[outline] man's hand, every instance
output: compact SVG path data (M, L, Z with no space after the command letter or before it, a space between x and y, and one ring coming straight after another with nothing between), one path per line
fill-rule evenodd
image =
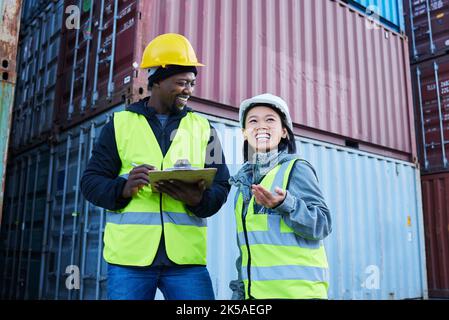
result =
M155 166L145 164L134 167L129 174L128 179L122 192L122 198L129 198L133 196L138 193L138 191L149 184L149 179L148 175L150 171L156 170Z
M277 206L283 202L285 198L286 194L287 193L277 186L274 190L276 194L275 195L271 193L271 192L260 185L257 185L253 184L251 188L251 190L255 198L255 200L258 204L263 206L267 208L273 208Z
M175 199L180 201L192 207L198 205L202 199L204 190L206 189L204 180L201 180L197 183L187 183L177 180L164 180L157 183L156 187L159 191L168 195Z

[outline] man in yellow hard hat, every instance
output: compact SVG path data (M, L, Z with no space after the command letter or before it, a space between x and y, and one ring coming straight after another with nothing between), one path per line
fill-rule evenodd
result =
M108 209L104 237L104 257L108 264L108 299L134 299L153 300L158 287L167 299L215 299L209 274L206 267L206 218L216 213L225 202L230 188L228 183L229 175L220 143L215 131L207 119L193 112L186 104L194 90L198 66L201 66L189 41L180 34L163 34L152 40L145 50L142 59L141 68L148 69L148 85L152 95L131 105L124 111L115 113L113 120L106 124L96 145L82 179L81 186L84 196L95 205ZM179 159L187 160L193 168L216 168L217 172L211 187L205 188L204 180L191 184L178 181L163 181L157 186L158 192L154 192L149 185L148 173L153 170L161 170L174 167Z

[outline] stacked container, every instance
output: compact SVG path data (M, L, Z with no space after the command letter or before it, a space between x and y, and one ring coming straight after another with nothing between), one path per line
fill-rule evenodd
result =
M47 185L38 194L45 195L45 205L31 211L25 210L37 195L30 194L25 201L18 198L20 188L34 191L29 182L36 173L32 166L36 147L17 156L19 162L11 161L9 173L23 178L8 178L7 213L2 224L2 237L6 245L3 279L7 285L6 298L38 297L44 299L105 299L106 262L102 259L102 240L104 228L104 210L87 203L79 189L80 180L96 139L112 113L148 95L146 88L146 71L137 68L145 46L157 35L168 32L182 33L190 40L200 61L207 66L199 69L197 89L188 104L207 117L218 131L231 174L235 174L242 163L242 137L237 122L239 101L263 92L271 92L284 98L289 103L300 155L314 165L334 220L334 231L326 241L331 273L330 299L388 299L427 298L427 291L420 183L416 163L416 146L407 39L387 25L401 25L396 20L385 23L389 16L397 16L386 8L380 24L342 1L302 1L176 0L166 1L126 0L66 1L63 7L75 6L80 12L80 28L73 28L71 22L63 23L58 61L55 107L49 146L41 145L48 157L43 163ZM209 219L208 262L216 297L222 299L230 299L229 281L236 278L235 261L238 250L234 235L233 197L236 192L232 189L229 199L218 214ZM42 234L39 273L23 270L26 245L20 245L22 234L39 226ZM39 283L37 292L25 288L19 280L29 276ZM28 214L37 217L32 224L27 221ZM79 286L71 280L79 273Z
M144 73L134 68L141 57L143 44L149 42L148 37L145 32L148 28L146 16L151 11L152 1L119 0L113 1L105 0L95 2L85 1L66 1L66 7L80 4L80 28L70 28L70 24L63 29L60 55L58 95L56 100L57 112L55 119L56 124L61 130L65 130L121 103L129 104L143 98L146 94L146 78Z
M403 0L343 0L347 3L352 7L368 15L369 18L373 19L398 32L404 32L405 26L404 22L403 9Z
M406 30L411 44L410 48L411 72L413 83L419 159L422 175L425 230L426 235L429 295L433 297L449 297L449 279L447 274L449 249L446 245L449 232L447 225L449 214L446 209L447 197L447 181L449 181L449 0L408 0L404 2L406 10Z
M47 231L47 223L45 214L48 203L48 173L50 169L51 155L47 146L41 146L14 158L8 166L7 183L5 198L4 214L2 222L2 247L1 274L2 278L0 283L2 299L37 299L39 290L39 276L43 254L42 245L44 238L48 236Z
M58 59L60 43L60 35L63 18L63 0L55 1L25 2L25 8L29 5L34 3L34 10L29 9L34 15L27 14L25 10L23 14L25 21L21 29L18 59L18 82L14 107L12 134L12 142L11 146L14 152L17 153L46 141L50 135L53 128L53 115L55 104L55 95L57 76Z

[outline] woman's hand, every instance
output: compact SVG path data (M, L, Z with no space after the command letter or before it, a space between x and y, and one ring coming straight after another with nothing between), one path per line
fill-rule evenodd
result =
M283 202L286 196L286 191L285 191L278 187L275 188L275 194L272 194L271 192L260 185L255 185L254 183L251 187L252 194L254 195L256 203L265 207L269 208L273 208L277 206Z

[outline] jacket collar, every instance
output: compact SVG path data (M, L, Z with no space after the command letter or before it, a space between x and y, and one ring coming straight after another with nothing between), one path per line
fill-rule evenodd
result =
M230 184L239 187L239 185L244 185L250 187L252 183L252 179L254 174L255 166L249 162L245 162L242 167L237 173L237 174L231 177L228 181ZM285 151L279 152L279 157L277 162L272 164L272 168L279 164L295 159L298 157L296 154L289 154Z

